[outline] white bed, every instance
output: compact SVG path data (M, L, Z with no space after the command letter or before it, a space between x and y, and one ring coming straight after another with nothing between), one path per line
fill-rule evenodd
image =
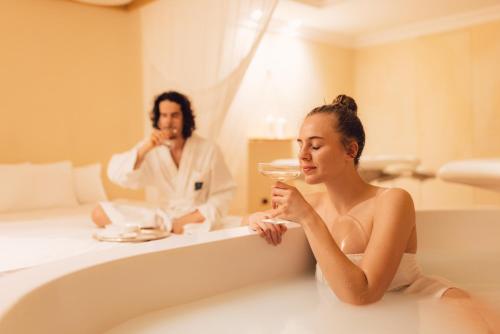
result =
M101 165L97 163L84 166L75 167L69 160L42 164L33 164L28 162L15 164L0 164L0 234L0 275L21 269L56 261L81 254L118 246L106 243L100 243L90 237L94 229L90 219L90 212L97 202L107 199L101 177Z
M94 239L91 234L101 229L94 226L90 218L91 211L97 204L87 204L73 207L48 209L4 214L0 214L0 275L22 269L69 258L78 255L119 247L136 247L133 243L100 242ZM238 226L242 217L229 216L224 218L221 224L215 228L219 229ZM157 243L172 243L168 239L178 239L179 235L171 235L163 240L149 241Z
M108 200L101 179L101 165L97 164L75 167L69 160L44 164L21 163L17 164L0 164L0 236L0 276L22 269L59 261L79 255L121 247L135 247L131 244L100 242L92 238L92 234L98 230L90 220L91 211L98 202ZM222 228L239 225L242 217L226 217L216 228ZM121 203L146 205L145 203L117 200ZM174 239L178 237L174 235L166 239ZM173 241L162 241L168 244Z
M95 204L88 204L74 207L49 209L4 214L0 214L0 273L15 271L20 269L60 260L85 253L122 246L118 244L100 242L92 238L92 234L96 229L90 219L90 213Z

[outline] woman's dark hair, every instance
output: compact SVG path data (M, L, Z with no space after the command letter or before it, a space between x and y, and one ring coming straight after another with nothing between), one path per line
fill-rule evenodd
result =
M158 121L160 117L160 113L159 106L161 102L167 100L175 103L180 106L183 117L183 127L182 132L183 138L189 138L192 134L196 127L195 124L195 117L191 108L191 103L187 97L187 96L175 91L169 91L158 95L155 99L153 108L150 114L151 121L154 128L158 129Z
M355 165L357 166L365 144L365 133L361 122L357 115L357 104L353 98L345 95L339 95L329 104L314 108L313 110L308 113L307 117L320 113L325 113L335 115L337 120L337 126L336 130L342 135L342 143L347 151L350 141L355 140L358 145L358 150L354 160Z

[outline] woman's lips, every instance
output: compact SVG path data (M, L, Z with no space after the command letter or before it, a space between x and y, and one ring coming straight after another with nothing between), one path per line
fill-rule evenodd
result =
M303 166L302 169L304 173L305 174L309 174L313 172L316 168L317 167L311 166Z

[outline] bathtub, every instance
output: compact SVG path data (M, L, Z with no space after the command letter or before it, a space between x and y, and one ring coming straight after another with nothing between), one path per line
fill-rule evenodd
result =
M371 333L401 332L420 333L463 333L471 331L450 321L444 325L442 321L453 319L456 313L439 305L438 301L418 298L396 293L386 294L380 302L363 308L339 303L327 287L314 282L314 261L302 230L292 225L279 247L268 246L259 236L243 227L178 238L169 244L150 242L131 248L110 249L20 271L0 278L0 333L198 333L202 332L229 333L322 333L330 332ZM421 211L417 213L419 256L424 272L443 276L500 307L500 248L497 244L500 234L500 209L485 210L437 211Z

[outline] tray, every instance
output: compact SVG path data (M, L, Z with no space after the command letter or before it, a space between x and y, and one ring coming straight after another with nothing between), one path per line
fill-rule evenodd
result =
M114 242L143 242L161 239L168 237L171 232L163 230L147 229L142 229L137 232L121 232L117 233L109 232L105 230L93 233L93 238L99 241Z

